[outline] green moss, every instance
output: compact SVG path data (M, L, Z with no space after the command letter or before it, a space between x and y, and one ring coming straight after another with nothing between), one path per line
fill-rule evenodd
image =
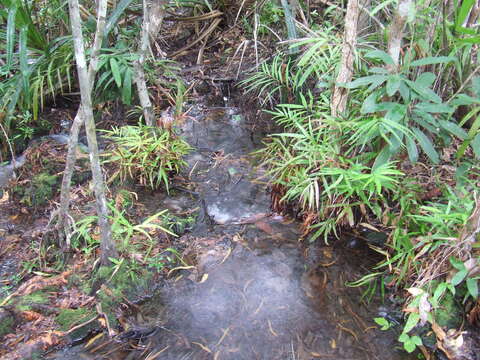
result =
M74 326L87 321L92 318L96 316L96 314L93 310L85 308L79 308L77 309L64 309L60 311L55 320L58 325L60 326L60 330L67 331ZM85 332L90 330L89 326L85 326L86 327L79 329Z
M440 307L435 312L435 318L438 324L443 327L450 328L457 328L461 325L463 317L462 316L462 310L455 301L454 296L450 292L446 292L443 297L440 303Z
M145 285L152 274L140 268L134 263L128 261L124 261L112 277L112 275L115 270L116 266L108 267L100 267L97 272L92 283L97 285L93 287L98 287L98 284L102 284L108 281L106 285L107 290L103 290L99 291L97 296L101 303L103 311L105 312L109 320L111 326L116 326L118 322L114 310L123 300L123 299L132 297L138 288Z
M7 334L12 333L14 329L14 318L12 317L7 317L1 321L0 322L0 338Z
M23 296L18 300L16 307L19 311L26 311L31 310L33 304L47 304L49 301L48 296L45 291L45 288L44 290L35 292L31 294Z

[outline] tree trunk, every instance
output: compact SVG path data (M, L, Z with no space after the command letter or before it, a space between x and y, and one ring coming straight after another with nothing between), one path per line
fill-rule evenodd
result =
M390 72L394 72L398 71L400 60L400 56L401 48L403 37L403 31L408 18L408 15L413 2L413 0L400 0L395 16L389 28L388 35L388 44L387 48L389 54L393 60L394 65L388 65L388 69Z
M154 122L154 117L153 108L150 100L144 72L144 67L145 59L148 55L150 42L149 41L149 21L147 0L143 0L143 19L141 33L140 45L138 50L139 58L134 65L136 75L135 78L135 85L136 83L140 103L142 107L145 123L149 126L153 126Z
M73 175L76 158L76 151L78 143L78 138L79 132L84 122L82 109L80 108L77 112L71 127L68 145L68 149L65 168L63 175L60 197L60 207L54 215L58 217L58 222L57 227L66 236L66 247L69 248L70 246L71 222L68 213L70 198L71 180ZM88 72L88 82L90 85L90 93L97 70L99 53L104 36L104 32L106 20L107 6L107 1L103 0L99 2L97 12L97 25Z
M99 156L95 125L93 115L91 96L92 82L90 81L86 63L78 0L69 0L69 8L76 62L80 88L81 98L81 109L85 123L92 174L93 185L96 199L98 218L98 224L100 229L101 243L101 260L102 264L109 264L109 257L116 257L117 253L111 237L111 231L108 216L108 210L105 192L105 186Z
M155 0L152 4L149 11L148 16L148 20L149 24L148 28L148 32L150 36L150 39L152 42L155 41L158 34L162 26L165 10L164 11L165 0ZM144 13L144 16L148 14Z
M353 66L355 54L357 38L357 26L359 14L359 7L358 0L349 0L345 20L344 40L342 50L342 56L340 68L336 80L336 84L333 93L331 104L331 111L333 116L337 116L345 111L348 98L348 89L347 89L338 85L349 82L352 80L353 72Z

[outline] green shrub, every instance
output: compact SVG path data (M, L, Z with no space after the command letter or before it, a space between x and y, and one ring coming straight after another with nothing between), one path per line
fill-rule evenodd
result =
M112 178L120 177L121 181L131 179L143 186L147 186L153 189L158 188L162 182L167 190L169 189L169 175L178 172L185 163L183 158L192 148L182 139L170 132L162 129L140 125L136 126L126 126L107 131L107 137L113 142L107 155L105 163L113 164L115 168Z

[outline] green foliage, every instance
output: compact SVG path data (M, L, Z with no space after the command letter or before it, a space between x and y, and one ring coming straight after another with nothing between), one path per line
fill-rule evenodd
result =
M374 318L375 323L376 323L380 326L381 326L380 330L385 331L390 329L394 324L389 321L383 317L377 317L379 318Z
M96 316L96 312L93 310L85 308L79 308L77 309L61 309L57 316L55 320L60 327L60 331L66 331L70 330L73 326L78 325L91 319Z
M311 86L328 89L333 81L334 73L340 59L341 45L331 29L324 29L320 31L313 32L307 37L296 41L291 44L289 48L301 50L301 54L297 57L288 56L283 53L278 54L269 62L264 62L259 69L240 83L247 93L254 92L258 94L259 98L263 98L263 105L268 101L273 105L279 102L300 103L302 94L306 94Z
M45 172L42 172L37 175L33 176L31 180L27 186L23 185L19 185L15 186L13 190L16 195L20 197L20 201L22 204L36 208L45 204L52 199L54 193L56 193L55 185L57 184L58 179L58 175L51 175Z
M284 11L280 5L274 1L268 1L263 3L260 11L259 22L260 25L258 30L259 34L264 35L268 34L270 30L268 29L279 23L282 19L284 15Z
M110 163L118 168L114 172L113 178L119 176L122 182L128 178L142 185L147 186L153 189L158 188L162 182L168 192L169 186L169 174L178 172L185 163L182 158L189 152L191 148L185 141L168 131L153 127L149 127L142 125L136 126L126 126L119 128L114 128L110 131L106 131L107 136L112 142L109 152L106 155L105 163Z
M346 158L338 154L342 140L340 124L327 114L328 105L320 100L307 99L301 94L302 104L278 105L272 113L278 124L282 125L288 132L276 134L270 138L266 148L259 151L274 182L287 188L281 201L300 203L303 210L318 214L317 224L311 226L315 233L311 239L312 241L321 236L327 241L328 236L343 224L353 226L360 215L366 216L366 209L380 219L382 204L387 201L385 194L397 191L399 179L403 174L395 168L395 163L389 162L375 168L365 165L363 157Z
M157 220L166 214L166 209L147 218L139 224L134 225L126 216L124 210L119 210L109 203L109 207L112 212L111 221L112 236L119 245L118 249L127 253L135 251L130 241L135 234L145 236L149 250L147 250L147 255L150 251L154 244L149 231L154 231L158 230L169 234L173 236L177 236L165 226L162 222ZM87 216L75 222L75 229L72 235L72 247L76 249L81 250L87 253L91 253L99 244L99 236L95 227L98 217L96 216Z
M6 20L6 31L0 31L0 51L5 53L6 61L0 68L0 74L4 80L0 84L0 111L6 114L4 127L9 135L17 136L14 114L17 109L22 112L29 111L33 114L33 121L37 121L39 110L43 105L47 97L52 98L57 94L71 88L73 57L73 48L69 37L55 32L61 27L55 22L45 24L46 28L41 28L32 14L33 9L29 9L25 3L19 0L1 0L0 4L4 7L0 12L0 19ZM58 5L58 1L53 1L49 3L52 12L45 11L38 15L54 19L58 22L65 18L65 7ZM55 40L47 41L48 37Z
M126 43L122 41L116 43L114 48L107 48L101 49L98 66L98 78L95 84L95 97L97 102L102 102L109 101L120 98L124 104L131 105L133 100L132 91L134 72L134 62L138 59L138 55L131 53Z
M360 112L362 116L349 123L354 134L350 141L352 145L364 147L368 144L378 153L375 166L379 166L387 161L401 150L406 149L411 162L417 162L419 154L418 145L434 164L439 162L439 156L430 136L441 139L448 144L453 136L462 140L467 139L467 133L452 117L459 102L444 103L431 87L437 78L432 72L423 72L415 79L410 79L415 68L436 64L443 64L455 61L455 57L431 57L412 61L406 61L399 73L390 73L385 67L372 67L369 71L371 75L361 77L345 85L349 89L364 88L361 97L365 96ZM379 50L375 50L364 54L366 58L380 60L386 65L392 65L393 61L387 53Z
M456 3L455 11L439 14L437 6L424 7L420 5L411 14L398 69L391 57L381 49L386 44L381 31L374 32L360 41L356 53L355 81L340 85L349 90L349 103L344 114L336 118L331 118L329 106L335 70L339 61L340 48L327 29L317 31L316 35L296 42L303 53L297 58L280 53L241 83L248 92L254 92L270 104L270 113L282 130L267 139L265 148L258 152L269 171L274 193L287 208L298 206L307 227L316 233L310 238L327 237L345 225L353 226L361 220L391 230L383 247L371 246L386 257L370 274L348 285L369 287L363 295L370 297L386 283L407 288L411 295L405 305L408 310L399 340L409 353L422 344L418 329L433 322L445 324L445 318L459 312L458 304L478 299L478 254L461 239L469 229L469 217L474 214L475 204L473 193L477 189L475 170L471 156L480 158L480 84L476 44L480 43L479 28L468 21L475 0ZM426 160L436 166L425 172L434 178L427 183L443 191L432 198L422 187L426 181L411 170L411 164ZM390 18L395 6L394 0L373 4L369 14L376 19ZM376 318L377 323L385 330L391 327L389 320ZM439 169L449 167L448 175ZM448 157L456 152L456 161ZM449 266L450 277L444 276ZM400 165L408 174L400 172Z

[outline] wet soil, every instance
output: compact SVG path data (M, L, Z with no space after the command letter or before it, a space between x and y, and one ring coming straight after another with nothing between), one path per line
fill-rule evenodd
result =
M101 339L67 349L47 357L59 359L238 359L407 359L412 358L397 348L395 329L387 332L381 332L372 320L387 309L377 298L367 304L361 300L361 289L348 287L344 283L360 278L375 261L375 255L365 247L344 238L331 247L318 243L310 244L302 239L297 222L270 212L270 199L266 185L260 180L264 172L253 165L250 153L260 145L255 143L252 128L236 107L228 106L211 108L196 106L180 126L179 131L195 149L187 158L188 166L183 173L184 184L177 185L176 195L166 197L160 194L145 195L143 200L146 208L153 212L168 208L174 213L184 214L197 208L197 222L192 231L176 240L173 246L182 250L187 265L172 271L156 293L128 318L129 329L112 340Z

